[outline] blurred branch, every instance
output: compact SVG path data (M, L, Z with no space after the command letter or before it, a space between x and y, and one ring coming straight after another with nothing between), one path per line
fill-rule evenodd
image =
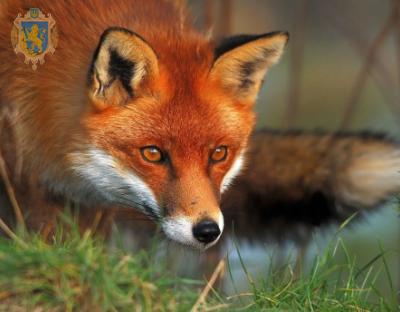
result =
M204 7L203 5L204 11L204 29L208 31L212 28L213 24L213 4L212 6L213 1L211 0L204 0Z
M303 65L303 59L307 21L308 13L310 5L310 0L301 0L295 12L296 14L293 28L296 30L296 35L292 37L290 60L289 97L284 118L285 118L284 123L285 127L292 128L294 124L298 111L300 100L301 77Z
M400 0L392 0L392 3L393 9L397 11L397 21L396 26L395 26L397 30L396 34L397 56L398 76L398 88L395 89L398 90L399 96L400 99Z
M231 33L232 27L232 0L221 0L220 14L220 20L219 37L223 37L228 35Z
M6 163L3 157L2 153L0 148L0 178L4 185L9 199L14 211L16 218L17 224L25 228L25 223L21 208L20 207L16 198L15 192L8 174L7 169ZM9 117L7 113L4 108L0 113L0 136L1 138L1 133L5 123Z
M368 75L375 61L376 55L378 50L384 42L390 32L396 23L397 15L397 10L392 10L389 16L381 29L373 40L367 52L365 59L361 68L358 74L353 87L348 101L346 105L342 120L340 126L341 129L346 129L349 125L353 119L357 104L368 77Z
M215 30L214 34L214 38L219 39L226 36L231 33L232 27L232 0L221 0L217 2L210 0L205 0L203 8L204 10L204 30L209 31L213 28ZM219 4L218 8L218 17L216 21L214 21L214 15L215 3Z
M372 78L373 78L386 103L396 119L397 126L400 127L400 105L398 104L400 99L400 94L394 94L398 89L395 84L395 80L385 63L379 58L375 58L373 67L371 71ZM365 51L368 50L368 43L366 39L362 37L361 32L355 29L348 22L347 25L344 18L343 20L343 15L332 13L332 6L330 6L329 11L325 10L320 13L330 21L334 26L349 42L359 55L364 55Z

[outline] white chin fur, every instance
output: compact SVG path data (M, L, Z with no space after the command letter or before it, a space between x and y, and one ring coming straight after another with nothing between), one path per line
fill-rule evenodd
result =
M188 246L201 250L204 250L216 244L218 241L223 231L224 221L222 213L220 213L218 220L218 224L221 232L220 236L214 241L208 244L205 244L198 241L193 235L192 229L194 225L189 218L185 217L167 218L163 219L161 224L164 232L167 237L172 240L182 244Z

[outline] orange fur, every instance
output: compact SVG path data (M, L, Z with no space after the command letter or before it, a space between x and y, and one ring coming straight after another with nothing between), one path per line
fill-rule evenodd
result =
M148 0L144 1L132 0L110 1L102 0L80 1L25 1L5 0L0 5L0 107L7 107L19 113L15 125L24 161L22 171L24 184L16 184L21 196L25 195L28 204L36 195L46 202L47 194L80 202L73 192L67 190L83 176L73 176L72 165L78 163L82 168L91 166L89 157L82 156L90 145L105 152L117 162L112 168L123 177L133 171L154 193L158 203L163 209L163 217L188 217L193 223L207 217L217 220L219 212L220 184L241 151L245 149L255 119L251 108L257 91L267 67L278 59L288 36L284 34L257 40L243 48L236 48L222 57L220 62L214 60L214 43L194 29L183 9L168 1ZM11 27L18 13L24 13L31 7L38 7L45 13L51 13L59 31L59 40L55 55L46 55L46 63L34 71L24 63L21 55L15 55L10 42ZM108 27L122 27L136 34L116 33L109 41L130 61L143 65L143 76L133 81L134 97L127 95L120 80L113 83L105 95L98 96L102 82L93 77L87 82L90 65L101 35ZM259 62L264 45L274 50L270 61L263 61L261 70L252 77L255 88L247 90L246 96L240 96L239 91L227 90L231 84L223 81L239 81L241 73L238 61L246 62L253 57ZM171 158L170 166L157 165L144 161L140 154L140 148L149 145L161 146ZM223 162L211 166L207 163L210 151L220 145L229 146L228 158ZM232 58L237 59L232 74L227 76L226 71ZM95 64L100 67L107 63L109 50L103 50L104 60ZM86 206L101 206L102 202L88 201L80 203ZM41 208L27 204L36 216ZM5 149L6 158L11 165L13 156Z

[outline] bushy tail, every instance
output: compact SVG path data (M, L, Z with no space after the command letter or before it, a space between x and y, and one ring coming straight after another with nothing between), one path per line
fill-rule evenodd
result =
M352 157L340 173L337 178L334 192L335 192L338 202L358 209L370 209L378 206L387 200L392 196L400 192L400 146L393 144L376 150L372 147L367 148L364 152Z
M292 224L318 225L334 222L343 222L355 212L363 213L379 206L400 192L400 144L380 134L362 133L311 133L262 130L254 134L247 156L247 167L223 197L223 209L227 218L233 218L237 228L242 224L250 224L253 229L286 229Z

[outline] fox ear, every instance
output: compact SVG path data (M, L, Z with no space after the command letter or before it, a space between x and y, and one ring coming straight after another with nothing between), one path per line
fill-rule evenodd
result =
M254 101L264 78L266 71L274 64L278 61L288 40L288 33L282 32L274 32L261 35L240 35L224 39L221 43L215 50L215 60L210 74L211 78L219 80L224 88L231 92L240 100L246 102L250 102Z
M158 72L158 61L155 53L148 43L136 34L126 29L122 28L113 27L106 30L102 35L99 43L94 55L88 77L89 89L89 94L97 109L102 109L111 105L121 105L134 96L135 92L144 80L153 78Z

